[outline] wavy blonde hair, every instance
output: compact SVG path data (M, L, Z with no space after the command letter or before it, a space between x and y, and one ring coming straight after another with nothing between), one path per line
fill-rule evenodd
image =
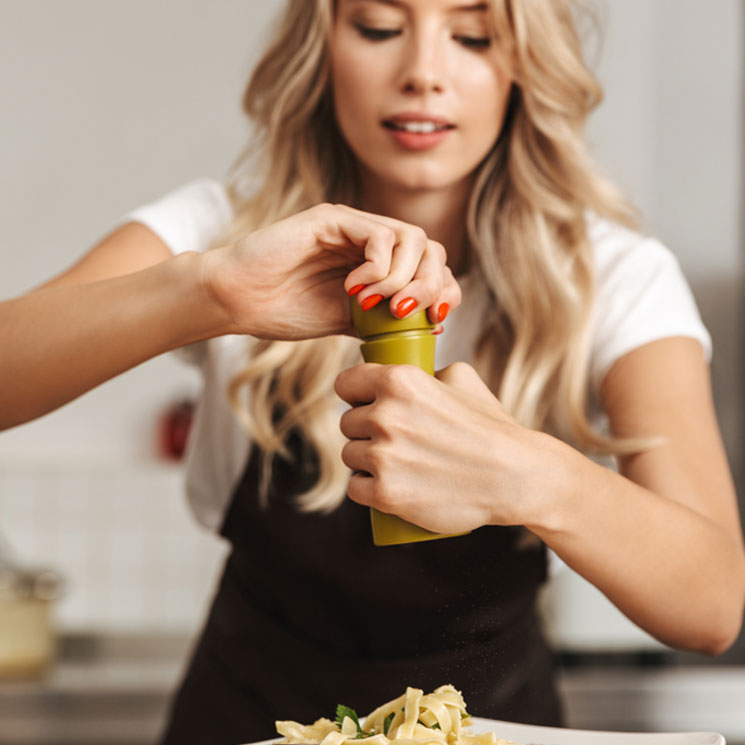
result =
M583 131L587 117L602 98L601 88L584 63L571 0L491 0L495 38L512 56L515 78L507 114L498 142L478 169L466 216L469 256L487 288L491 305L476 352L476 367L509 412L525 426L549 431L585 449L622 452L630 446L594 433L586 413L593 286L592 250L587 237L586 210L627 225L634 224L633 210L598 170L587 153ZM329 39L333 21L333 0L289 0L275 39L256 67L243 98L244 109L255 125L254 143L237 161L231 175L231 195L238 211L230 235L255 229L323 201L357 204L355 161L336 124L330 90ZM301 510L331 510L343 500L349 472L339 457L343 441L338 426L338 401L332 389L336 373L359 360L359 342L344 336L295 342L255 341L251 361L231 382L229 395L263 456L262 497L267 497L274 457L289 457L285 445L292 431L299 431L318 454L318 482L297 501ZM259 172L258 185L246 176Z

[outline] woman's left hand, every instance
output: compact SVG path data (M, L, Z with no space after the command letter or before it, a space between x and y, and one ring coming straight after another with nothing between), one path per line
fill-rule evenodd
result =
M525 524L539 496L546 491L539 487L557 461L551 458L553 438L520 426L508 414L471 366L458 362L438 372L435 379L414 366L365 364L341 372L336 381L337 394L353 407L341 416L341 431L349 440L341 454L346 465L355 471L349 482L348 495L352 500L398 516L435 532L463 532L488 524L512 525Z

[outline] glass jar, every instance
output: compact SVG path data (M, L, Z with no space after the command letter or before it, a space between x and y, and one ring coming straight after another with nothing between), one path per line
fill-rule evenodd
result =
M62 580L59 574L49 569L26 569L10 563L0 563L0 679L35 677L43 673L54 659L56 642L52 613L53 602L60 596L62 589Z

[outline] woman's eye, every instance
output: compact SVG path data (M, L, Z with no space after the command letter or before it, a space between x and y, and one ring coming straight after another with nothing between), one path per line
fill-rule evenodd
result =
M400 30L393 29L387 29L370 27L359 24L355 24L358 31L363 38L373 41L382 41L393 38L401 34Z
M491 38L487 37L474 37L461 35L457 35L452 38L462 45L467 48L477 50L483 50L489 47L491 43Z

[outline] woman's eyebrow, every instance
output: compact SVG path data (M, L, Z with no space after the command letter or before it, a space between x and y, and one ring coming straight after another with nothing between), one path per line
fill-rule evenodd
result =
M454 5L446 9L449 12L484 12L489 10L489 3L485 2L477 2L477 3L458 5ZM403 8L407 8L407 3L402 0L346 0L352 3L374 3Z
M485 2L480 2L471 4L453 6L447 10L451 12L485 12L489 10L489 4Z

